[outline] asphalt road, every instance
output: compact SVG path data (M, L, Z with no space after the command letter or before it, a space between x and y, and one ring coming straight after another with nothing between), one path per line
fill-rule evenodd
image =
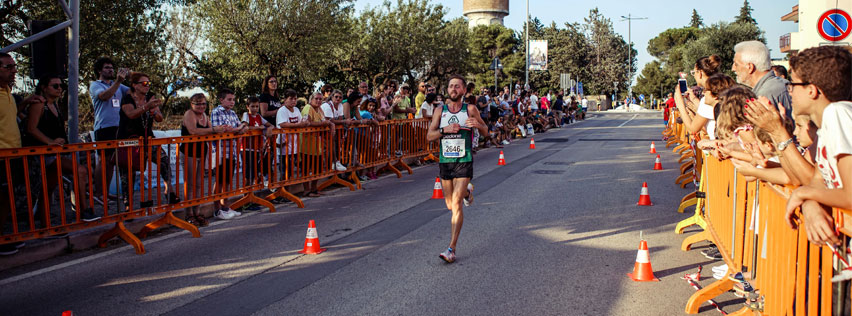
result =
M457 251L458 261L450 266L437 257L449 243L450 215L442 200L430 200L438 165L423 166L399 179L387 176L364 184L365 191L333 190L323 197L306 200L305 210L284 204L275 213L253 212L231 221L217 221L202 230L202 239L173 229L143 241L148 254L137 255L126 245L86 251L0 272L0 315L58 315L70 309L77 315L408 315L439 314L480 315L680 315L693 289L679 277L695 271L697 265L717 265L697 253L705 244L685 253L679 247L685 235L674 235L675 224L690 215L675 212L681 197L690 191L676 186L677 158L660 142L661 121L657 112L650 114L601 114L583 122L535 136L537 149L531 151L526 140L515 141L504 149L507 166L496 166L498 150L481 150L475 157L475 204L465 208L465 220ZM634 266L640 231L648 242L653 269L660 282L635 283L626 276ZM316 220L322 246L329 250L319 255L300 255L308 220ZM652 171L655 155L647 154L650 141L656 141L666 171ZM648 183L653 206L636 206L642 182ZM717 301L730 313L741 307L731 295ZM701 315L719 313L704 305ZM707 286L712 280L705 278L700 283Z

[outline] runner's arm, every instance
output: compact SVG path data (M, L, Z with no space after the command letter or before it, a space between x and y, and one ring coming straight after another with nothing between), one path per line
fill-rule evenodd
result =
M440 124L441 114L442 108L436 107L433 112L433 115L431 120L427 134L427 141L434 141L440 139L442 135L439 129Z

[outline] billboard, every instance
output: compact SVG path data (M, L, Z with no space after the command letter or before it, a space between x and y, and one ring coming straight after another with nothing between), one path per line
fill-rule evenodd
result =
M548 48L546 40L529 40L529 58L530 70L547 70L547 50Z

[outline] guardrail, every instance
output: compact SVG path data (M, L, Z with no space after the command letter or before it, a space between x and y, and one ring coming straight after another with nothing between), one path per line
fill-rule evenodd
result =
M110 238L119 237L133 246L139 255L145 252L141 239L151 231L165 225L171 225L190 231L194 237L202 236L195 226L175 216L174 211L229 198L240 197L231 207L237 208L249 203L261 204L274 213L275 207L268 201L281 196L293 201L300 208L304 207L302 200L289 192L287 187L325 179L315 190L323 190L335 184L354 190L362 188L356 172L366 169L386 170L402 177L401 170L414 173L404 160L434 157L436 147L425 140L430 119L413 119L355 124L337 125L333 130L328 127L272 129L265 135L260 129L239 135L227 134L104 141L66 145L0 149L0 197L0 223L0 242L5 243L48 237L100 226L114 225L98 239L102 248ZM152 216L160 215L135 235L124 226L125 220ZM108 172L120 184L119 178L125 178L115 196L109 194ZM167 182L182 201L171 203L164 193ZM263 198L254 193L267 188L273 192ZM104 157L110 157L117 168L109 170ZM334 162L346 165L346 171L335 170ZM173 174L168 171L172 157L176 161ZM93 214L85 213L90 207Z
M745 294L747 306L730 315L758 314L763 315L831 315L845 297L833 298L833 284L831 278L837 273L835 260L829 247L809 243L803 227L794 230L788 226L783 216L787 199L793 187L781 187L761 181L747 182L729 160L721 161L698 150L693 149L692 157L700 167L700 181L697 192L692 194L692 205L696 205L695 215L677 225L676 233L682 233L684 228L693 225L701 226L703 230L688 237L683 241L682 250L689 251L691 244L707 239L717 246L728 269L725 278L714 282L695 293L686 303L685 311L689 314L697 313L701 304L734 288L737 281L726 276L740 272L755 290ZM664 135L678 139L678 143L689 140L683 133L683 127L672 119L678 115L674 113ZM835 209L834 214L840 232L847 238L851 232L843 226L843 218L850 211ZM683 211L684 203L678 210ZM847 314L850 306L845 306Z

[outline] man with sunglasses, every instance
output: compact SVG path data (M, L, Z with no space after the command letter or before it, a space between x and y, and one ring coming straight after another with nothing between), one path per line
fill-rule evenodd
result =
M22 146L20 130L18 129L17 116L17 107L11 89L14 84L17 68L15 61L8 53L0 53L0 148L18 148ZM0 206L0 230L2 230L10 214L11 207L9 199L7 178L4 167L0 171ZM0 255L11 255L17 253L19 248L25 245L22 241L13 243L0 244ZM23 168L15 168L16 164L12 164L12 169L14 172ZM0 162L5 165L5 161L0 160Z
M101 57L95 61L93 69L99 80L91 82L89 86L89 94L92 99L95 119L94 126L94 141L116 140L119 128L121 105L121 101L131 88L123 84L129 74L129 70L121 67L116 73L115 64L109 57ZM96 167L95 186L96 191L107 186L112 181L115 159L110 159L115 150L108 148L105 152L106 159L99 160L105 163L105 169L100 165ZM102 178L100 174L101 169L106 171L106 181L104 185L99 183ZM96 197L102 196L102 192L94 192ZM122 173L121 177L126 177Z

